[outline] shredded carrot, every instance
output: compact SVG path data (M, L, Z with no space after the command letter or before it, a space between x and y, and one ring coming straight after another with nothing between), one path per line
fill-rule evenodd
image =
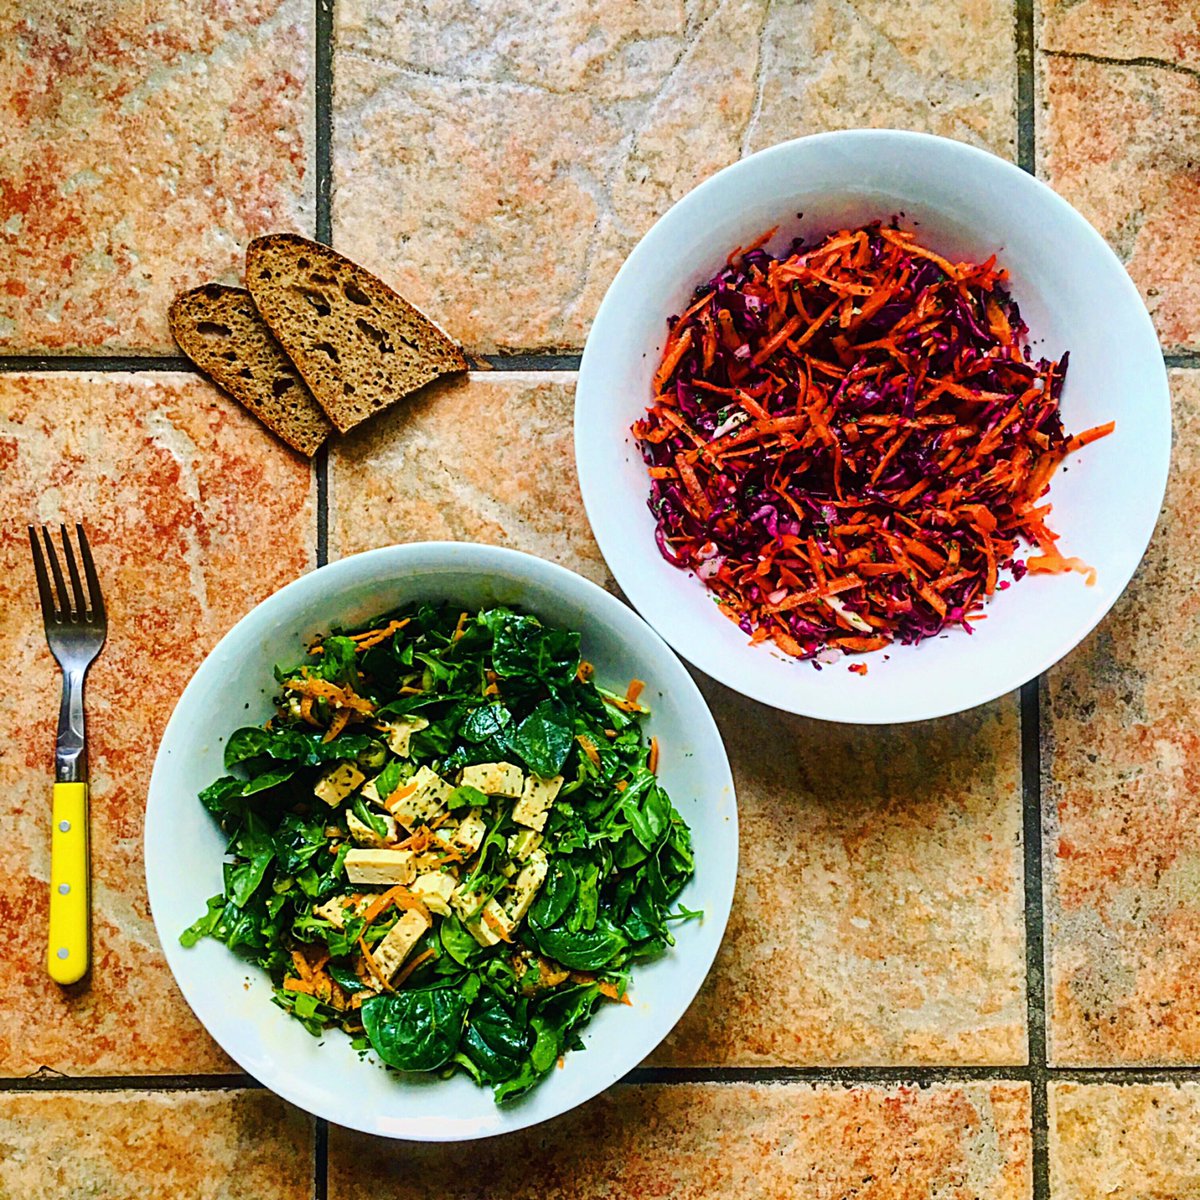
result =
M576 737L576 740L587 757L596 768L600 768L601 761L597 747L587 735L581 734Z
M422 965L437 954L433 948L427 948L408 962L394 978L392 982L395 989L399 989L410 976Z
M647 761L647 769L653 774L657 774L659 759L659 743L656 736L652 736L650 739L649 751Z
M357 943L362 959L370 973L384 991L394 991L393 987L380 970L375 960L362 937L358 936Z
M576 674L576 678L581 682L585 683L592 678L594 672L594 668L592 664L586 660L581 659Z
M338 736L345 728L351 717L351 710L347 708L340 708L335 711L329 727L322 738L322 743L328 743Z
M433 923L427 906L403 885L396 885L377 896L363 913L364 928L370 925L389 908L393 906L418 911L428 922Z
M284 979L282 986L284 990L304 994L313 995L313 983L309 981L294 977L288 977Z
M456 642L461 639L464 633L466 624L469 618L469 614L465 612L461 613L452 636L452 640Z
M626 694L626 700L632 704L636 704L646 685L642 680L634 678L629 683Z
M1064 457L1113 432L1111 421L1070 437L1063 429L1058 404L1068 361L1034 357L1006 275L995 259L956 263L923 245L912 231L877 224L841 230L775 258L764 249L738 253L671 326L653 386L653 403L633 428L648 469L659 551L671 564L695 573L754 644L771 643L788 654L811 659L828 649L860 654L933 636L949 626L972 627L989 598L1026 572L1090 571L1054 548L1043 497ZM606 701L625 712L636 697Z

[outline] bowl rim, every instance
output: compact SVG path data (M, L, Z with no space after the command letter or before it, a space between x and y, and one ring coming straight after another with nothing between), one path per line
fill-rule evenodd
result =
M1172 421L1169 376L1154 324L1136 287L1118 256L1090 222L1042 179L997 154L962 141L920 131L891 128L854 128L817 132L777 143L730 163L700 182L661 214L628 254L604 295L587 336L579 368L574 407L574 449L579 486L593 535L617 584L637 612L688 662L735 692L777 710L836 724L891 725L941 718L986 704L1034 681L1073 651L1101 622L1124 593L1145 554L1161 516L1171 459ZM605 491L589 446L595 435L586 419L588 409L602 409L603 400L591 401L596 376L602 369L599 345L606 325L622 301L622 291L653 259L666 228L703 213L709 196L730 177L761 169L764 164L825 143L877 143L908 142L914 155L932 147L947 148L1044 201L1077 229L1094 254L1116 269L1117 284L1145 334L1160 348L1153 379L1146 379L1147 409L1159 426L1158 453L1145 459L1144 476L1155 499L1156 518L1150 522L1130 566L1103 606L1091 613L1056 648L1010 670L997 672L998 680L969 702L945 704L931 697L901 714L866 712L851 719L821 711L820 706L804 701L788 703L736 670L736 660L693 644L677 633L674 623L653 619L652 584L643 581L631 563L658 553L652 543L631 555L612 534L603 515Z
M239 1067L289 1103L337 1125L394 1140L418 1142L461 1142L510 1134L561 1116L606 1091L662 1043L686 1013L707 980L726 931L737 879L738 831L737 797L728 756L708 702L675 652L637 612L600 586L562 565L518 550L474 542L428 541L384 546L350 555L312 569L290 581L243 614L204 657L179 696L159 742L148 788L142 843L148 902L156 934L176 985L204 1030ZM428 1120L390 1117L385 1127L328 1103L316 1105L290 1085L295 1070L280 1062L278 1075L251 1069L239 1045L212 1028L206 1017L206 996L191 972L177 970L176 958L186 952L178 942L179 929L165 928L166 917L154 898L165 890L167 869L155 848L166 838L171 805L168 791L171 768L164 753L177 739L196 735L191 707L207 676L219 670L230 647L246 636L246 630L285 619L294 601L325 585L334 588L379 579L464 572L485 577L503 569L522 577L537 573L548 590L571 592L581 605L607 609L657 647L670 678L660 685L686 695L690 719L698 722L697 741L709 747L706 767L714 792L729 796L721 811L733 850L711 865L716 905L704 920L710 934L688 957L689 974L670 1009L669 1021L630 1063L619 1054L588 1056L589 1080L568 1102L535 1115L530 1105L512 1110L502 1129L486 1128L477 1133L431 1131ZM409 560L444 554L480 560L446 567L412 565ZM255 965L230 959L238 970L259 971ZM363 1070L380 1071L381 1066L363 1063Z

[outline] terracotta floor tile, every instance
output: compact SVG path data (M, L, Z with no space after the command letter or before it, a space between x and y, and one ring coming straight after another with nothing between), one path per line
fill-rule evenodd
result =
M1192 0L1040 0L1038 15L1040 22L1038 45L1045 52L1083 53L1114 58L1156 58L1179 64L1194 63L1200 52L1200 25Z
M148 1197L187 1197L191 1200L305 1200L312 1195L313 1133L310 1118L264 1091L194 1092L120 1092L55 1092L0 1095L0 1194L7 1200L61 1200L65 1197L94 1197L101 1200L144 1200Z
M0 1075L25 1075L43 1066L69 1074L230 1070L230 1065L196 1023L172 983L152 928L142 874L142 813L157 741L175 701L194 668L223 632L256 602L311 565L315 520L310 467L266 436L255 421L205 383L188 375L57 374L0 376L0 537L0 657L12 686L0 690L0 811L0 873L6 881L0 901ZM90 987L68 993L52 984L44 971L50 792L60 677L42 636L25 522L80 518L87 523L110 617L110 640L89 676L88 707L92 786L94 966Z
M336 6L333 229L337 246L381 273L476 351L579 347L613 273L639 236L695 183L747 152L808 132L864 124L930 129L1011 154L1014 146L1014 29L1010 4L997 0L956 0L932 6L915 0L705 0L647 5L621 1L598 8L586 0L537 7L506 0L469 5L445 0L414 6L397 1L346 0Z
M587 1200L634 1200L652 1196L686 1200L725 1196L746 1200L801 1196L824 1200L853 1196L858 1200L1023 1200L1030 1190L1029 1095L1026 1085L1004 1082L908 1088L722 1084L620 1086L560 1119L506 1139L490 1139L471 1146L406 1145L401 1152L387 1142L333 1128L330 1132L330 1200Z
M707 985L653 1060L664 1065L847 1064L1014 1064L1026 1062L1019 731L1016 704L1012 698L959 717L890 729L829 725L779 714L708 682L703 686L722 731L734 770L741 835L738 889L723 945Z
M313 231L312 125L313 6L300 0L240 0L197 6L180 0L92 2L73 0L51 5L12 0L0 6L0 348L8 353L113 351L176 352L167 328L166 307L175 292L211 279L236 280L247 240L270 229Z
M1054 1200L1182 1200L1200 1195L1200 1085L1163 1083L1128 1085L1052 1082L1049 1089L1049 1141L1051 1194Z
M475 540L524 550L558 562L600 583L610 583L606 567L588 529L575 473L572 426L574 375L481 372L436 385L336 444L331 455L331 548L335 557L390 543L430 539Z
M1200 525L1200 372L1174 371L1171 377L1175 411L1175 449L1164 512L1147 556L1125 595L1099 629L1048 678L1043 716L1043 746L1051 1059L1060 1064L1200 1063L1200 746L1195 725L1200 689L1194 666L1200 647Z
M1200 31L1193 4L1168 0L1086 0L1078 5L1058 0L1046 7L1038 38L1038 173L1082 212L1107 239L1140 289L1167 350L1200 349L1200 174L1195 167L1200 151L1200 84L1195 67L1200 49Z

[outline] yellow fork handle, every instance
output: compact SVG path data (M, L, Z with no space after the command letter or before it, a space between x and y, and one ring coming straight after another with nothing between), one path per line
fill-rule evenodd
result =
M77 982L87 973L89 962L89 909L88 785L84 783L56 783L53 790L51 852L51 889L49 911L49 939L47 953L47 970L52 979L63 986Z

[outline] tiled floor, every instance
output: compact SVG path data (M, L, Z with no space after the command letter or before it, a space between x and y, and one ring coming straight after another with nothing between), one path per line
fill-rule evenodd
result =
M564 0L560 4L261 0L145 5L0 0L0 402L0 649L8 685L0 689L0 865L0 1196L13 1197L192 1195L207 1197L771 1197L1200 1198L1200 784L1196 735L1200 494L1200 13L1194 0ZM860 124L923 128L982 145L1038 171L1094 221L1129 267L1154 316L1171 369L1177 446L1166 508L1150 553L1124 600L1088 642L1037 686L952 720L889 731L820 725L767 711L701 679L734 761L742 817L741 880L726 942L701 997L649 1063L606 1097L517 1139L472 1151L391 1146L312 1123L235 1073L177 996L150 926L141 876L141 812L154 746L181 685L222 632L259 598L318 561L395 540L473 538L534 551L613 587L584 519L572 465L573 370L592 315L624 252L664 208L715 167L789 135ZM312 472L171 355L164 304L179 286L235 275L246 240L269 227L321 232L395 282L478 354L520 353L433 391L344 441ZM46 806L56 685L30 596L24 522L82 516L93 528L115 621L92 685L96 971L90 989L59 993L40 968L47 865Z

